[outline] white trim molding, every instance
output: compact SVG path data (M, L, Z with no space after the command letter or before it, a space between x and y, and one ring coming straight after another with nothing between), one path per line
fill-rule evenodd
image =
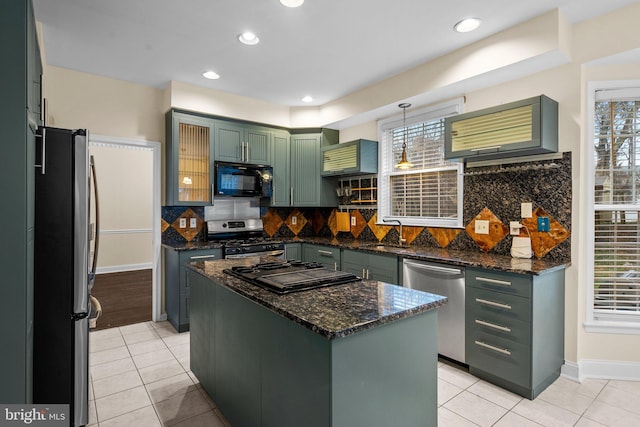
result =
M565 361L565 363L562 367L561 372L562 376L577 382L583 382L586 378L615 380L640 381L640 362L611 361L601 360L582 360L577 363Z
M96 274L104 274L122 272L142 270L149 269L153 269L153 263L151 262L149 263L140 263L136 264L120 265L100 267L96 269Z

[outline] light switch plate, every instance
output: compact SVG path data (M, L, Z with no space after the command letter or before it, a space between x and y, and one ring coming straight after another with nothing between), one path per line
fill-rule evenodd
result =
M351 216L351 226L355 226L356 224L356 218L355 216Z
M489 221L487 220L475 220L475 233L478 234L489 234Z
M532 216L532 203L530 202L523 202L525 203L521 203L521 218L531 218Z
M291 221L292 225L296 225L297 223L297 216L292 216Z
M180 218L179 225L180 228L186 228L186 218Z
M190 228L197 228L197 218L193 217L194 218L190 218Z

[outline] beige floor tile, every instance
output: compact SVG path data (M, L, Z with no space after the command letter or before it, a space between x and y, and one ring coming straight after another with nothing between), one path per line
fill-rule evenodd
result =
M147 384L182 373L186 373L181 364L176 360L172 360L170 361L161 363L140 369L139 372L144 383Z
M91 330L89 334L89 338L94 340L107 339L122 336L119 328L108 328L110 329Z
M130 357L129 358L116 360L112 362L105 363L91 367L90 370L90 374L93 381L100 380L107 377L120 374L129 371L135 371L136 369L135 365Z
M184 346L189 346L190 342L190 332L185 332L176 335L168 336L163 338L167 347Z
M156 339L154 340L141 342L129 345L128 347L131 355L134 356L150 352L153 352L168 348L167 347L162 339Z
M552 384L536 398L568 410L581 416L593 401L594 398L579 393L575 390L571 391L571 388L567 387L561 380L558 384Z
M609 380L597 379L587 379L580 383L561 376L551 385L548 387L556 389L556 388L560 389L565 393L571 393L569 394L577 393L589 397L595 398L607 384Z
M638 415L634 413L602 402L597 399L585 412L583 418L596 422L609 427L627 427L636 426L640 424Z
M438 394L437 398L438 402L438 407L444 404L457 395L463 391L463 389L444 380L439 380L437 384L438 388L437 392Z
M440 407L438 410L438 427L477 427L477 425L455 413L449 410L444 407Z
M133 333L126 335L122 335L127 345L129 345L141 342L148 341L160 338L155 329L147 330Z
M94 366L100 364L130 357L130 353L126 345L122 345L124 346L116 347L111 349L89 353L89 366Z
M190 371L190 358L188 355L187 357L177 358L178 362L182 365L185 370L186 371Z
M146 331L154 331L155 329L152 322L142 322L140 323L132 324L120 327L119 329L123 336L134 334Z
M620 390L622 390L633 395L640 396L640 381L630 381L614 380L610 380L607 387L611 387Z
M446 403L443 407L467 419L480 426L491 426L505 414L509 411L508 410L476 395L467 391L463 391Z
M558 407L540 399L536 399L533 401L524 398L520 403L513 408L513 412L539 424L550 427L563 426L572 426L576 423L580 416L568 410Z
M211 409L199 391L195 390L182 395L166 400L156 404L156 409L162 422L166 425L170 426L203 413L211 411Z
M440 368L438 370L438 378L442 379L461 388L465 389L473 384L479 380L469 373L457 368L445 364Z
M536 423L521 416L512 412L507 412L498 422L494 424L494 427L539 427L541 424Z
M574 427L606 427L605 425L589 419L584 417L582 417L575 425Z
M522 400L522 397L499 387L485 381L481 380L472 385L466 390L502 407L510 410L511 409Z
M218 408L217 407L215 403L207 393L205 389L203 388L201 384L196 384L196 385L198 389L201 393L204 398L212 409Z
M136 410L111 419L100 423L100 427L161 427L161 424L153 406L147 406Z
M226 427L222 420L217 416L215 412L211 411L189 418L174 425L174 426L179 427Z
M159 327L155 328L156 331L161 338L163 338L173 336L178 334L178 333L170 324L169 327Z
M624 384L628 382L619 381L615 383L610 382L603 390L595 400L636 414L640 419L640 395L629 391L628 389L633 389L634 384Z
M137 371L134 370L111 376L102 379L93 381L93 385L95 397L97 399L116 393L143 385L141 378Z
M176 359L175 358L168 348L164 348L157 351L145 353L133 356L133 360L138 369L143 368Z
M151 403L145 387L141 386L95 400L96 404L98 419L100 424L107 420L130 412L151 405Z
M171 398L185 394L192 391L197 390L197 387L186 373L183 373L145 385L153 403L155 404Z
M89 400L88 405L88 425L92 425L93 424L97 425L98 423L95 402L94 400Z
M190 348L188 343L186 344L181 344L169 347L169 349L176 358L176 359L180 359L187 358L190 356Z
M99 337L89 337L89 353L97 352L123 346L125 345L124 338L120 335L105 338Z

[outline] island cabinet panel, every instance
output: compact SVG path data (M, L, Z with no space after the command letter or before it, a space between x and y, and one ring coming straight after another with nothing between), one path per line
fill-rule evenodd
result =
M339 247L315 245L313 244L302 244L302 260L309 262L317 262L324 265L327 268L333 270L341 270L341 251Z
M466 359L470 373L530 399L534 398L558 377L564 360L564 269L557 270L539 275L525 275L473 268L466 268Z
M290 243L285 245L285 258L288 260L302 260L302 244L298 243Z
M434 309L339 338L329 339L194 271L189 270L193 298L192 311L191 368L205 389L233 427L357 427L386 426L407 427L437 426L437 319Z
M373 254L364 252L344 249L342 252L342 270L359 276L365 279L373 280L377 280L393 284L398 283L398 257Z

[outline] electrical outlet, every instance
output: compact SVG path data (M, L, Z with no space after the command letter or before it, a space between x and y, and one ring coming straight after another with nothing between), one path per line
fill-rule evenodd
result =
M523 226L517 221L510 221L510 235L514 236L518 236L520 233L520 231Z
M180 218L179 225L180 228L186 228L186 218Z
M190 218L190 228L197 228L197 218L193 217L194 218Z
M489 221L487 220L475 220L475 233L478 234L489 234Z
M521 218L531 218L532 216L532 203L530 202L523 202L525 203L521 203Z
M356 218L355 216L351 216L351 226L355 226L356 224Z
M297 216L292 216L291 220L292 224L292 225L296 225L297 223Z
M539 217L537 218L538 226L538 231L541 232L549 232L550 230L550 222L549 217Z

